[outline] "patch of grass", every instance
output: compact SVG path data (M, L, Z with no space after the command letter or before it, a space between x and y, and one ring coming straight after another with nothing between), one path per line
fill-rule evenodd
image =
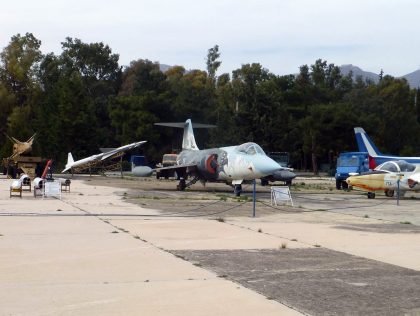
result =
M280 249L286 249L287 247L287 243L286 242L282 242L280 247L282 248Z
M203 266L199 263L193 263L194 266L200 267Z
M221 275L218 275L219 278L225 278L229 277L225 274Z
M246 196L241 196L237 197L237 202L246 202L250 200L250 199L249 197L245 195Z
M215 219L217 220L215 221L222 222L224 223L225 221L225 219L221 217L219 217Z
M221 196L220 199L221 201L225 201L226 202L227 201L227 197L225 196Z
M77 194L80 196L81 196L85 195L82 193Z
M294 238L292 239L291 240L291 241L295 241L295 242L299 240L295 238Z
M262 229L260 227L258 230L259 233L262 233Z
M2 234L0 234L0 237L5 236Z
M364 217L365 218L369 218L369 215L365 214Z
M317 211L322 212L327 210L325 209L317 209L314 211Z
M162 198L155 196L153 196L153 200L159 200Z
M317 244L315 244L314 247L321 247L321 245Z
M55 210L58 212L59 212L63 211L60 209Z
M119 233L119 232L115 230L110 233L116 234Z
M109 223L109 221L105 220L104 219L104 223L110 224Z
M407 221L403 221L399 223L403 224L413 224L411 222Z
M136 239L141 239L140 236L137 235L133 237Z

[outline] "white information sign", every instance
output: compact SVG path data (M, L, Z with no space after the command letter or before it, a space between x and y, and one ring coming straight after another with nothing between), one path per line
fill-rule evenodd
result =
M61 182L56 180L52 181L46 181L44 184L44 192L43 197L55 197L61 199Z
M280 203L290 203L293 207L293 201L291 195L290 190L288 186L281 186L277 187L271 187L271 203L272 207L273 205L277 206L279 202Z

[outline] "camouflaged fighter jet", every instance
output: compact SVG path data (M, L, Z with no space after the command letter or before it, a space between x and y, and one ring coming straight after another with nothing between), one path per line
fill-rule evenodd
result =
M297 176L289 168L283 167L265 154L262 148L257 143L249 142L235 146L199 150L193 132L193 124L189 118L185 123L156 123L155 125L175 127L180 127L184 128L182 150L178 156L175 165L156 169L156 171L161 172L166 170L175 171L179 179L178 190L183 190L193 184L200 180L202 183L223 181L230 185L234 186L234 192L237 197L242 191L242 185L243 181L248 180L260 179L265 177L282 176L283 181L289 181ZM215 127L202 124L194 124L194 127ZM193 178L187 183L186 181L189 177Z

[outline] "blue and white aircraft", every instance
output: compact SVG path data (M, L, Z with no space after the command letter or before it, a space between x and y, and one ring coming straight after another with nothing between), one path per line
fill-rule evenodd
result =
M183 190L199 180L204 183L207 182L217 182L221 181L234 186L234 191L235 195L239 196L242 190L241 182L248 180L261 179L267 177L270 179L273 178L283 179L283 181L290 181L297 176L288 168L283 167L265 154L262 148L256 143L250 142L235 146L199 150L193 133L193 123L189 119L184 123L156 123L156 125L184 128L182 150L178 156L175 165L156 169L156 171L163 172L166 170L175 171L180 181L177 187L179 190ZM193 178L187 184L186 179L189 177ZM197 127L205 127L201 124L194 124Z
M378 149L373 142L366 133L363 128L357 126L354 130L358 146L359 152L367 152L374 161L376 165L371 167L371 158L369 164L372 169L381 164L388 161L392 161L403 160L409 163L417 165L420 164L420 157L403 157L399 156L382 154Z

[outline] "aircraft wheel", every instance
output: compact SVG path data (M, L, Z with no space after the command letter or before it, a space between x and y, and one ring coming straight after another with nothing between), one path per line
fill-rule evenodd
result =
M186 183L185 179L181 179L178 185L177 184L177 189L180 191L184 191L186 187Z
M368 192L367 195L368 199L374 199L375 197L375 193L373 192Z
M394 195L394 190L385 190L385 195L388 197L393 197Z
M341 190L341 180L336 180L336 188L337 190Z
M236 184L238 185L234 185L234 192L235 196L239 197L242 191L242 185L240 184Z
M348 185L346 181L342 181L342 185L341 183L343 190L347 190L348 189Z

